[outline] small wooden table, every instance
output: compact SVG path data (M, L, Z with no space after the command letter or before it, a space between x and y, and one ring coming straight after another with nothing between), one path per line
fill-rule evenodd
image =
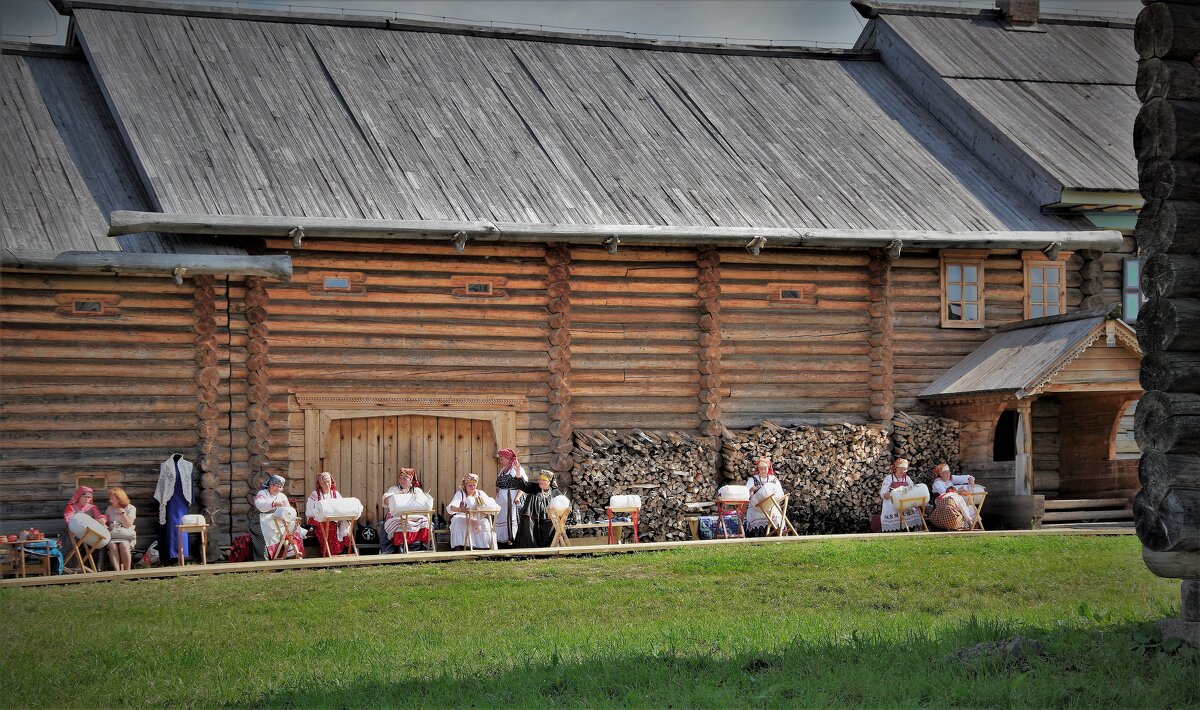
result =
M633 529L634 543L640 543L638 529L640 508L618 508L606 507L607 520L608 526L608 544L621 544L614 533L614 513L629 513Z
M14 561L16 576L20 578L26 577L28 572L26 561L26 555L29 547L43 547L42 562L43 569L42 573L45 577L50 575L50 548L54 544L53 540L43 539L39 540L19 540L15 542L6 542L0 543L0 548L10 548L11 554L15 557Z
M968 505L972 507L975 513L972 523L967 530L985 530L982 521L981 513L983 505L988 494L985 490L980 492L971 492L964 494L960 493Z
M782 504L776 502L775 497L769 496L761 501L756 506L766 517L768 530L766 536L773 536L782 537L789 534L799 536L786 514L791 494L784 494ZM777 510L783 523L777 525L774 521L772 513Z
M472 540L472 532L473 524L476 519L487 521L489 527L490 550L498 550L498 543L496 533L495 518L499 511L484 510L480 511L469 509L464 513L465 517L466 527L464 545L464 549L470 551L475 549Z
M910 532L911 529L907 521L907 511L914 508L917 510L921 524L921 528L925 531L929 531L924 512L925 505L928 501L923 497L903 498L893 501L899 515L902 524L906 532Z
M78 538L68 530L67 534L72 544L72 550L64 562L64 566L68 566L70 561L73 557L78 560L83 573L98 571L94 560L92 556L95 550L104 545L104 540L96 530L89 528L84 531L84 535Z
M713 531L713 539L745 538L745 515L750 501L733 501L715 500L717 521ZM739 524L739 528L736 534L729 534L726 516L732 514L736 515Z
M201 537L202 565L207 565L207 530L209 526L207 523L191 523L187 524L181 523L176 525L177 531L177 554L178 566L186 566L186 561L185 556L183 551L185 536L190 533L199 533Z
M428 551L436 551L436 543L434 537L435 532L432 528L432 522L435 511L432 508L427 510L420 510L404 511L392 517L401 519L402 529L402 547L405 555L409 553L409 548L407 538L409 525L408 518L411 516L421 516L425 517L428 523L430 532L429 539Z

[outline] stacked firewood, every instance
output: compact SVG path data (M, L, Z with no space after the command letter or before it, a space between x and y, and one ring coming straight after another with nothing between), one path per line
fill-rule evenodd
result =
M883 426L841 424L832 426L787 428L765 420L761 425L737 433L725 432L723 437L724 475L729 483L743 483L752 474L755 459L761 456L771 456L774 469L786 493L790 495L788 514L799 533L819 533L863 532L869 530L871 516L880 510L879 488L889 467L888 436Z
M690 537L685 517L693 512L688 503L711 502L715 495L716 447L707 441L681 432L649 432L635 429L623 434L612 430L574 431L576 465L572 470L571 498L585 520L607 520L605 509L612 495L640 495L643 506L639 514L640 539L656 541L684 540Z
M952 419L907 414L902 412L893 421L893 452L895 457L906 458L910 462L909 474L918 482L930 484L934 467L941 463L948 464L954 474L960 474L959 449L959 423Z

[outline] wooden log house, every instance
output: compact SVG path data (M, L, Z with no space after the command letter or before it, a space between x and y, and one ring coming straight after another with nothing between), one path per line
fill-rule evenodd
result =
M444 505L467 470L494 488L496 448L514 446L528 465L570 474L575 429L673 429L705 437L761 423L888 423L897 411L936 412L919 394L1007 324L1119 300L1119 253L1132 243L1110 224L1089 221L1103 206L1043 208L1015 166L956 134L957 117L914 90L880 40L900 15L878 4L858 49L846 50L715 46L409 22L388 18L315 15L139 2L56 1L71 18L72 67L96 99L94 109L141 199L103 205L113 246L133 234L145 250L182 239L196 260L226 255L243 261L212 279L170 268L182 280L87 276L76 288L153 309L154 334L136 335L130 307L111 328L81 328L54 308L69 275L42 276L14 258L3 263L4 433L0 512L9 519L19 498L33 520L52 519L80 475L105 474L134 488L147 521L158 462L175 450L203 462L202 499L222 509L220 541L246 529L250 495L268 472L286 476L292 497L303 498L320 470L332 470L343 492L364 499L370 520L380 519L379 497L403 465L417 467L423 485ZM1029 496L1028 476L991 477L1000 493ZM78 205L22 206L21 214L72 214ZM82 340L77 348L47 345L47 331ZM26 194L44 170L17 175ZM44 128L54 123L26 108L19 115ZM28 227L4 224L7 247ZM1009 41L1004 15L985 15ZM947 10L953 21L973 25L979 18ZM45 227L49 240L72 230Z

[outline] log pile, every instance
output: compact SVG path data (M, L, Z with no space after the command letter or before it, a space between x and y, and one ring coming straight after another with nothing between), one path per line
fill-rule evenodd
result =
M941 463L947 463L954 474L960 474L959 443L959 422L953 419L905 414L901 412L892 422L894 427L892 436L894 457L907 459L910 464L909 473L916 481L928 484L931 480L934 467Z
M694 513L687 503L712 502L716 492L716 447L708 440L679 432L650 432L634 429L622 435L613 430L575 431L575 465L572 471L571 494L574 504L585 520L596 521L607 520L605 509L612 495L638 494L642 499L639 527L640 539L647 541L688 540L689 532L685 517Z
M871 516L880 510L879 488L890 464L888 435L884 426L840 424L831 426L787 428L765 421L760 425L738 433L726 432L723 438L724 475L728 482L744 483L752 472L755 458L765 455L772 458L775 472L790 498L788 514L799 533L840 533L869 531Z
M1193 1L1165 2L1147 0L1135 27L1135 44L1140 60L1136 88L1142 105L1134 125L1134 149L1139 162L1140 193L1145 200L1134 235L1145 263L1143 290L1148 299L1138 315L1138 339L1144 354L1140 380L1146 391L1136 411L1136 439L1143 453L1139 471L1142 487L1134 502L1135 523L1148 569L1160 576L1200 580L1200 438L1200 293L1194 280L1200 272L1200 189L1195 181L1200 173L1200 48L1200 6ZM1183 583L1183 619L1200 623L1200 581Z

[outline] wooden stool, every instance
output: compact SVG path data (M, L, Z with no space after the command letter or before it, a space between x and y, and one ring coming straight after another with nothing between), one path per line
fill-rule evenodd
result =
M295 549L295 543L292 537L299 526L300 521L299 518L289 523L280 519L272 517L272 521L276 531L281 535L281 539L277 546L270 560L277 560L284 559L287 549L292 549L301 559L303 556L303 551Z
M555 532L550 547L569 547L571 544L566 532L566 522L570 514L570 508L560 512L552 512L548 511L548 515L554 527Z
M434 512L433 508L423 511L405 511L396 516L401 519L401 523L403 527L402 536L402 546L405 555L409 553L407 534L409 526L408 518L411 516L424 516L429 524L430 536L428 551L436 551L436 543L434 539L434 531L432 528L432 523Z
M790 494L784 494L782 505L778 503L773 496L769 496L758 503L757 508L766 516L767 524L767 531L766 536L773 536L782 537L786 535L799 535L786 515ZM772 512L778 512L783 523L779 524L774 523Z
M324 522L331 523L349 522L350 526L349 532L350 548L352 552L345 552L342 554L351 554L355 556L359 555L354 533L357 521L359 516L327 516ZM332 557L328 537L324 532L324 525L317 525L314 529L322 545L325 557ZM336 535L336 526L334 535Z
M713 533L713 539L745 538L745 515L749 501L729 501L715 500L717 520ZM737 516L739 527L737 534L729 534L725 517L731 513Z
M190 533L199 533L201 537L202 565L207 565L207 530L209 526L207 523L193 523L187 524L181 523L176 525L177 531L177 554L178 566L186 566L186 561L183 549L185 536Z
M984 491L982 492L973 492L964 494L960 494L975 511L975 515L971 525L967 531L977 530L985 530L982 521L981 512L988 493Z
M68 565L72 556L78 560L83 573L92 572L97 572L96 564L92 556L95 551L103 541L103 537L94 530L88 528L80 539L68 530L68 536L72 544L72 550L63 565Z
M912 531L907 522L906 512L911 509L916 508L918 512L923 531L929 531L924 514L924 507L927 502L924 498L918 497L914 498L904 498L894 501L894 504L897 509L902 524L906 532Z
M608 525L608 544L622 544L620 540L615 536L613 522L614 512L624 512L630 514L633 529L634 541L636 543L640 542L638 529L640 508L615 508L607 507L606 510Z
M477 519L486 519L489 524L490 533L489 534L491 550L498 550L498 545L495 526L495 518L498 512L486 511L478 511L468 509L465 514L466 518L466 531L464 543L464 549L469 550L474 550L472 539L472 535L473 521ZM407 551L407 545L405 547Z

